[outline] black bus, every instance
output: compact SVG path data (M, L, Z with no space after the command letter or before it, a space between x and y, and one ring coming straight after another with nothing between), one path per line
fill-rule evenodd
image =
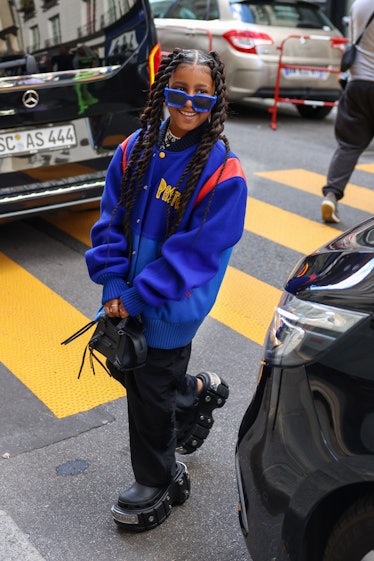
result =
M146 101L151 83L160 61L160 50L149 6L147 0L108 0L102 3L95 0L2 0L0 27L0 223L69 206L91 203L100 199L104 183L106 169L117 145L139 125L139 115Z

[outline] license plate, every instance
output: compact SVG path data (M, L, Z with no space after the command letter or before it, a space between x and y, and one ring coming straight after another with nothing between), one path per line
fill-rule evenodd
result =
M301 69L285 68L284 73L287 78L294 78L292 77L298 78L302 77L306 78L319 79L327 78L327 77L329 73L316 70L305 69Z
M26 131L16 131L5 133L0 133L0 157L10 156L11 155L30 154L35 153L41 150L53 150L75 146L77 144L74 126L70 125L65 125L34 129L30 129Z

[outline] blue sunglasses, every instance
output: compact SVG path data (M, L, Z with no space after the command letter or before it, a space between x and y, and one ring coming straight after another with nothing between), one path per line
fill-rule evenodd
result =
M210 112L217 100L217 95L211 96L203 94L196 94L192 96L188 95L182 90L178 90L167 87L165 87L164 92L166 104L171 107L180 108L184 107L187 101L191 100L193 109L198 112Z

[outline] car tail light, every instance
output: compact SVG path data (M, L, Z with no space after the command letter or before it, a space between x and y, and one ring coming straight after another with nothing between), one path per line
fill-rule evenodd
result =
M241 52L253 54L257 54L256 48L259 46L272 45L274 42L270 36L264 33L262 33L244 30L231 30L223 34L223 38L227 40L234 49Z
M347 332L362 320L368 317L368 314L302 300L289 293L284 293L274 315L273 321L269 328L265 345L264 361L275 366L292 367L308 363L316 359L318 355L324 352L340 337Z
M339 36L335 36L330 38L331 46L334 48L338 48L347 43L350 42L349 38Z
M337 37L331 37L330 39L331 47L335 49L338 49L344 53L346 46L350 41L350 39L345 37L335 36Z
M148 62L149 73L150 85L154 84L153 83L161 61L161 48L159 43L156 43L156 44L151 51L149 55Z

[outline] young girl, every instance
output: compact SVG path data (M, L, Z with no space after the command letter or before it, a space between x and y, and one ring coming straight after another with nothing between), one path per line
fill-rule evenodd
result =
M100 218L91 230L92 248L85 254L91 280L103 286L102 304L108 317L142 316L148 347L147 365L134 371L120 372L108 363L112 375L126 388L127 396L131 458L135 481L130 488L122 492L112 510L115 521L128 530L137 531L149 530L165 521L174 504L181 504L188 498L190 486L186 465L176 460L175 452L186 454L194 452L205 440L213 423L212 411L224 404L229 392L226 382L214 373L206 372L193 376L186 373L191 351L191 341L214 304L232 249L242 236L247 195L246 181L239 160L230 150L228 141L222 134L226 117L227 103L223 64L215 53L176 49L162 61L141 119L141 128L119 146L109 166L101 204ZM165 103L171 116L162 122Z

